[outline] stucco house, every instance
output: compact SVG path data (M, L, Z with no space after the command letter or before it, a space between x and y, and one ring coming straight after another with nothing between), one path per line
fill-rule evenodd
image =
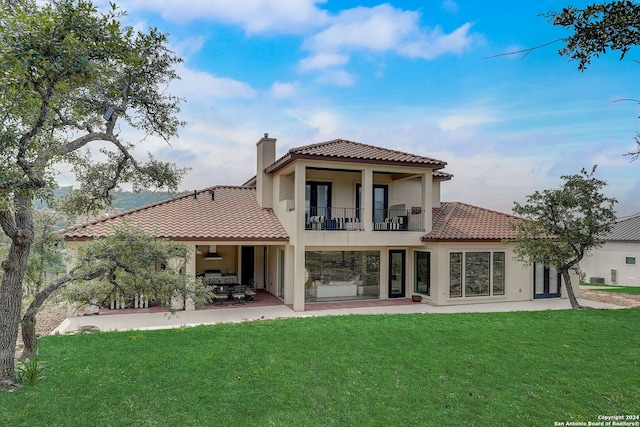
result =
M315 301L403 298L421 294L423 303L443 305L525 301L533 299L564 296L558 272L543 266L525 266L513 259L513 244L503 241L515 236L510 224L523 220L514 216L459 202L441 202L440 189L453 176L443 171L447 163L436 159L341 139L294 148L276 159L276 140L266 135L257 142L257 174L239 186L215 186L66 229L64 235L70 249L86 240L106 235L112 226L124 220L155 235L184 243L192 247L194 257L185 267L187 274L200 275L215 272L230 282L245 283L254 280L259 287L277 296L298 312Z
M610 233L603 237L605 244L591 253L582 260L580 267L585 276L585 280L617 285L623 285L640 286L640 270L637 263L640 259L640 214L621 220L617 221Z

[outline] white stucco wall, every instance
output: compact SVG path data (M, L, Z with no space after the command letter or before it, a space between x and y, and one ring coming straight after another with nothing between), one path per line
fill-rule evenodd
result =
M580 267L585 275L585 279L588 283L591 277L599 277L604 278L606 284L613 284L612 279L612 269L617 270L617 284L624 285L640 286L640 269L638 265L640 262L640 242L608 242L602 247L597 249L581 261ZM635 258L637 264L626 264L626 257Z

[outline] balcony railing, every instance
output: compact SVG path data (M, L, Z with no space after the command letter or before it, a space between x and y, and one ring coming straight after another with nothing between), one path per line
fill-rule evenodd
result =
M423 214L422 210L419 208L413 208L411 209L374 209L374 214L373 227L374 231L424 231Z
M305 229L310 230L363 230L363 224L361 220L362 209L350 208L341 208L333 207L329 208L319 207L312 207L305 210Z
M364 230L364 225L361 220L364 209L331 207L333 208L312 207L305 210L305 230L338 230L357 231ZM373 231L424 231L423 216L422 210L418 208L407 209L378 209L374 210L373 226Z

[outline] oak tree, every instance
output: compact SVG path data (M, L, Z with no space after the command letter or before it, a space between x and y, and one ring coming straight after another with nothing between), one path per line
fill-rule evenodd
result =
M100 11L89 0L53 0L45 2L29 0L0 0L0 227L11 243L2 264L3 275L0 285L0 385L15 382L14 356L20 318L24 275L34 235L33 199L50 197L60 165L66 163L72 167L78 186L62 206L70 213L101 209L110 202L110 192L126 182L135 190L146 187L175 191L184 171L150 156L145 162L134 157L134 150L144 142L167 141L176 136L181 123L178 117L180 99L165 93L169 82L178 77L173 66L181 61L167 46L167 36L156 29L137 31L122 24L123 13L112 3L108 11ZM141 141L128 140L126 134L132 128L145 134Z
M526 197L526 204L514 203L513 212L529 220L514 224L517 231L516 244L514 251L516 259L529 265L536 263L555 267L561 273L572 308L582 308L578 302L571 283L570 272L579 270L579 263L590 250L603 246L604 242L601 237L612 229L616 217L614 208L616 200L601 193L607 182L594 177L596 166L589 172L584 169L578 174L561 176L565 183L560 187L536 192Z

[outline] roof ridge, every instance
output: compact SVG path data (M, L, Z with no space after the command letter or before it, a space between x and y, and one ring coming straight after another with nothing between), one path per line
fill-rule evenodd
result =
M479 206L478 206L463 202L443 202L446 203L456 203L459 205L463 205L467 206L484 211L493 213L512 218L522 220L527 218L525 218L514 215L491 209Z
M396 149L383 147L351 140L340 138L335 139L318 143L310 144L304 146L291 148L288 153L294 153L298 151L302 151L308 149L312 147L315 148L323 146L339 144L340 143L348 143L353 144L372 149L385 151L397 153L408 156L420 157L439 162L446 164L444 161L431 157L400 150Z
M303 146L295 147L290 148L287 153L294 153L298 151L302 151L314 147L312 148L323 146L330 145L342 142L354 142L346 140L338 138L332 140L316 143L308 144Z
M621 218L616 219L616 224L620 224L628 221L632 221L640 219L640 213L638 213L630 216L626 216Z
M254 190L254 187L245 186L223 185L214 185L203 189L191 191L186 191L182 194L166 199L150 203L113 214L82 223L71 225L60 230L61 234L66 232L102 223L148 209L152 208L180 200L187 197L193 197L194 194L201 194L219 188L245 188L250 190Z

